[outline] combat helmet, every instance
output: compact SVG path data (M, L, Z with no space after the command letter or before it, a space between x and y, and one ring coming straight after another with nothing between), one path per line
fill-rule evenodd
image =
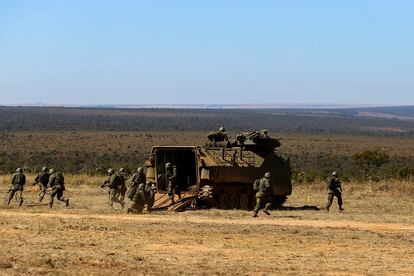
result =
M225 129L222 125L219 129L220 132L225 132Z
M338 175L338 174L335 170L333 173L332 171L332 176L333 176L337 177Z
M138 167L137 171L138 173L142 173L143 172L143 168L142 167Z
M50 175L54 173L55 172L54 169L51 168L49 171L49 173Z
M107 172L108 175L112 175L114 172L115 171L111 168L109 168Z
M119 172L124 173L125 173L125 169L124 168L120 168L119 171Z
M167 162L166 165L166 167L171 167L172 166L170 162Z
M271 175L271 173L270 172L266 172L264 176L265 178L270 179Z
M46 167L44 167L40 170L43 172L47 172L48 170L48 168Z
M17 168L16 173L22 173L23 171L21 168Z

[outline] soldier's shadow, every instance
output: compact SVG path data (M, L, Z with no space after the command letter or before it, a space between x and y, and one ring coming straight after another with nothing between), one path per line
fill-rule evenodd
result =
M313 205L304 205L302 206L283 206L276 208L275 209L275 210L290 211L305 211L303 210L312 211L317 211L322 210L318 207Z

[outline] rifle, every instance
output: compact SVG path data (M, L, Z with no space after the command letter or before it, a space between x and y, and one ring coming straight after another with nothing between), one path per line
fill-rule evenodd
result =
M109 180L104 180L106 181L103 181L100 187L105 190L108 190L105 188L109 187Z

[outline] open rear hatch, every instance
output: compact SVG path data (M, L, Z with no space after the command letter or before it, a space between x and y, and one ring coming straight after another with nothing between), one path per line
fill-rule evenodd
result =
M190 206L192 201L197 194L199 186L198 166L196 150L196 147L156 147L153 151L155 162L155 179L157 184L158 192L154 206L154 209L158 209L180 211L185 209ZM171 163L175 170L176 174L176 182L178 187L181 192L181 199L176 195L174 195L174 200L175 204L171 204L171 201L167 193L168 186L168 182L165 171L166 163Z

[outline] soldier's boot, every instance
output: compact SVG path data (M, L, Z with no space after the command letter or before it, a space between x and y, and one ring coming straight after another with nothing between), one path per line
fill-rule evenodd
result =
M19 205L17 206L21 207L23 205L23 201L24 201L22 197L19 201Z
M50 202L49 204L49 208L52 208L53 206L53 202Z
M258 212L256 211L253 212L253 217L258 217Z
M343 211L345 210L341 207L343 206L339 206L339 210L342 211Z
M66 207L70 206L69 205L69 199L66 199L65 202Z
M125 202L124 201L120 201L121 209L124 209L125 207Z

